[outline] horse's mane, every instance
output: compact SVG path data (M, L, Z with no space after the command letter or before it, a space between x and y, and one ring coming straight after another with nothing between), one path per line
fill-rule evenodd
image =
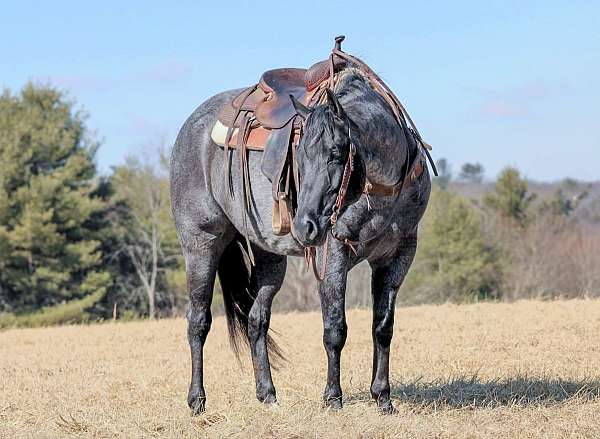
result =
M334 87L334 92L341 91L343 87L348 85L349 82L354 81L359 81L372 88L369 83L369 81L365 73L359 69L355 67L348 67L338 73L338 77Z

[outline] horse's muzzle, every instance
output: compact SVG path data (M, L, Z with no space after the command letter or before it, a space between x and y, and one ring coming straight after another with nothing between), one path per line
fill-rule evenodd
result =
M301 215L297 215L293 221L292 232L297 241L305 247L310 247L319 246L325 242L328 223L328 218L318 218L312 215L306 214Z

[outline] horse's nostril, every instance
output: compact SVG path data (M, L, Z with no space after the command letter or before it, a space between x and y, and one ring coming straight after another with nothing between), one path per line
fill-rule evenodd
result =
M306 236L309 240L313 240L317 237L318 233L318 230L316 222L309 218L305 218Z

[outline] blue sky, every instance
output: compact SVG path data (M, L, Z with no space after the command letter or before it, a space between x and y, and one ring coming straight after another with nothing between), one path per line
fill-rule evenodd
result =
M222 90L253 84L265 69L287 66L306 67L328 55L335 34L346 34L345 50L362 58L383 77L407 107L427 141L433 145L435 158L446 157L457 172L462 162L482 162L491 178L506 165L515 165L533 180L556 180L568 176L597 181L600 158L600 2L567 1L379 2L372 1L290 2L181 1L173 2L133 1L73 2L56 1L48 2L21 1L5 3L0 14L0 87L18 90L27 80L48 81L66 90L90 114L89 125L103 141L97 160L103 173L127 156L162 138L172 143L185 119L203 100Z

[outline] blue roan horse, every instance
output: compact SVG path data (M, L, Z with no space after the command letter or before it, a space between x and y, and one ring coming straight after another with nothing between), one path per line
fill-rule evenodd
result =
M171 161L171 186L172 208L185 260L190 301L188 316L188 336L191 350L192 374L187 401L195 414L205 410L206 397L203 382L203 347L212 322L210 309L216 274L220 278L232 344L236 351L240 339L249 344L256 382L256 396L263 403L275 403L276 393L271 374L269 355L281 355L268 333L272 302L284 279L287 256L302 256L309 248L321 279L319 289L323 320L323 340L328 360L328 371L323 400L328 407L341 408L340 357L346 340L345 293L348 271L365 259L372 269L373 324L373 365L371 394L383 412L393 414L389 381L389 352L393 331L396 294L413 260L417 244L417 226L426 208L431 188L424 144L405 111L382 81L361 61L341 51L339 40L325 72L326 80L319 82L320 97L315 100L297 87L282 101L281 90L287 92L291 83L289 77L279 89L267 93L263 103L281 106L264 114L278 116L292 107L296 135L291 135L292 159L296 187L292 192L292 234L274 234L271 228L273 209L273 184L260 169L265 153L245 146L246 138L238 142L241 147L223 149L212 139L219 112L243 91L238 89L217 94L198 107L183 125L173 149ZM248 110L245 126L238 126L237 135L244 137L251 128L262 129L256 119L263 110L251 105ZM277 132L266 130L273 137Z

